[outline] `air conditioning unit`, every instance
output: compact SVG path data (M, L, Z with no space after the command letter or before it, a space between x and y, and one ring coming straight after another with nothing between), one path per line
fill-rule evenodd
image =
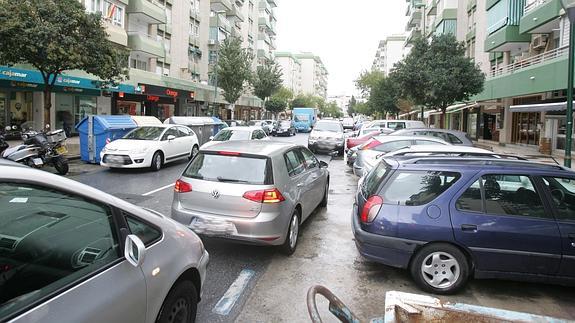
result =
M543 34L541 35L534 36L533 41L533 49L536 50L540 50L545 49L548 40L548 36Z

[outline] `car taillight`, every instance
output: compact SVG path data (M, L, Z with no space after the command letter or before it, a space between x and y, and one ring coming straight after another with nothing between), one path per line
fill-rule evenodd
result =
M379 145L380 143L380 142L376 140L372 140L362 147L362 150L369 150Z
M228 156L240 156L240 153L238 152L223 151L219 151L218 154Z
M275 188L273 189L250 191L243 193L243 198L256 202L261 203L278 203L284 201L285 199L281 193Z
M182 193L190 192L192 191L192 187L191 184L181 180L177 180L174 187L175 192Z
M380 196L374 195L370 197L369 197L365 204L364 205L361 214L360 220L364 223L371 223L375 218L379 212L383 203L383 199Z

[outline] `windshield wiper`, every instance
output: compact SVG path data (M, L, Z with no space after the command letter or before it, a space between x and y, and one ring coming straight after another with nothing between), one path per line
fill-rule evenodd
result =
M218 181L223 182L240 183L250 183L247 181L243 180L233 179L225 178L218 176L217 179Z

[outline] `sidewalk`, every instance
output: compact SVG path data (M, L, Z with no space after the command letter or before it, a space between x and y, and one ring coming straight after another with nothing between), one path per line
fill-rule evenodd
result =
M67 157L71 160L78 159L80 158L80 141L79 136L72 136L74 137L67 138L65 142L66 147L68 151ZM9 147L13 147L19 145L23 143L22 140L8 140L6 141L9 145Z
M551 155L542 154L537 147L520 145L516 144L508 144L502 145L498 142L483 140L474 141L478 148L485 148L497 153L501 154L505 154L523 156L535 160L539 161L544 162L554 163L553 159L562 166L564 163L564 155L554 153Z

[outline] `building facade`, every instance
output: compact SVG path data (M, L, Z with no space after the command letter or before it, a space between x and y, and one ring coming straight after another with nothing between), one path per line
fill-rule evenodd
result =
M380 41L375 57L372 67L372 70L378 70L382 72L386 75L388 75L393 67L395 63L399 62L404 56L404 47L406 36L404 35L393 35L388 37L384 40Z
M327 70L320 57L309 52L298 53L282 52L276 52L275 57L282 69L282 77L283 85L292 91L295 95L300 94L308 94L317 96L327 99L328 74Z
M336 104L344 116L348 116L348 107L351 100L352 96L348 95L342 95L329 96L327 99L328 102L332 102L336 103Z
M276 7L276 0L153 0L80 0L88 12L98 12L102 14L109 41L130 49L129 62L129 78L118 87L104 89L97 87L93 76L81 71L65 71L56 80L49 123L58 128L71 127L87 114L118 114L151 115L164 119L174 115L191 116L215 115L225 119L235 118L250 119L260 118L263 114L262 101L251 95L244 95L236 103L234 110L230 110L217 87L217 78L213 70L216 63L219 44L228 36L242 37L244 47L251 49L255 56L253 66L255 71L260 52L270 57L275 47L275 16L272 9ZM24 122L33 122L38 129L46 122L43 111L42 80L30 66L23 65L15 67L0 67L0 126L11 125L18 126ZM270 36L261 42L260 34Z
M300 61L294 54L287 52L275 52L274 56L276 60L280 66L282 71L282 78L283 86L288 89L291 90L294 95L297 95L303 93L302 84L302 65Z

